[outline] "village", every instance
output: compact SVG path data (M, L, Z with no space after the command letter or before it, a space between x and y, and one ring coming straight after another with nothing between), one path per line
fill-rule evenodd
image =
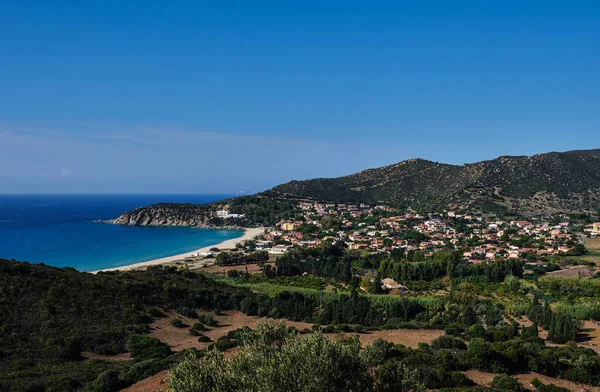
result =
M583 238L600 236L600 223L596 222L588 225L574 224L567 214L526 220L504 220L480 215L447 211L443 214L407 212L386 206L378 206L343 204L332 204L301 202L297 204L303 215L293 220L282 220L266 232L263 240L256 243L256 250L266 249L271 255L284 254L292 247L316 247L327 241L334 242L343 241L349 249L367 253L388 252L398 249L419 252L427 258L439 251L461 251L465 261L478 264L503 258L533 260L544 256L563 255L579 256L583 251Z

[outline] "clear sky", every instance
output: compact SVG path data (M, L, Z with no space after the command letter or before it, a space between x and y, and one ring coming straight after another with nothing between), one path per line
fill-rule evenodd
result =
M508 0L378 1L148 1L4 0L0 2L0 193L188 193L255 192L292 179L338 176L415 157L459 164L508 155L520 155L575 149L600 148L600 1L512 1Z

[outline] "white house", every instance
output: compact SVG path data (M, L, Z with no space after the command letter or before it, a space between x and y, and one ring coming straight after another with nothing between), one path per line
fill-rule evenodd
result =
M285 254L289 250L290 246L280 245L276 245L268 250L269 253L272 254Z
M231 213L227 210L218 210L216 213L217 217L225 219L234 218L240 218L244 217L244 214L233 214Z

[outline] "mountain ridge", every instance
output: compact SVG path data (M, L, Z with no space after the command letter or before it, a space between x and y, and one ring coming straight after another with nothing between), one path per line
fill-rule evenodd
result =
M382 204L425 211L453 210L474 213L527 216L560 213L587 213L600 214L600 149L545 153L528 156L501 156L494 159L460 165L455 165L414 158L378 168L372 168L342 177L293 180L252 196L245 196L202 205L165 203L139 208L127 212L108 222L116 224L144 226L245 227L260 225L273 225L277 220L293 217L297 201L304 200L320 202ZM216 211L222 208L236 214L244 214L244 218L227 220L216 217Z
M461 165L454 165L414 158L379 168L371 169L336 178L319 178L301 181L295 180L277 186L260 194L268 197L290 199L306 199L318 201L345 202L385 203L417 208L438 208L442 207L466 209L476 204L483 204L494 209L529 214L557 211L571 212L596 211L600 208L600 149L548 153L529 156L501 156L494 159ZM472 194L477 189L477 198Z

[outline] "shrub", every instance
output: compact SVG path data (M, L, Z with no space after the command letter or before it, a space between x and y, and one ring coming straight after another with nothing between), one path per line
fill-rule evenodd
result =
M218 326L218 322L215 320L213 315L211 314L203 314L198 316L198 319L200 323L213 327L214 327Z
M184 328L187 326L181 321L183 320L178 319L174 319L171 321L171 325L174 327L179 328Z
M499 375L494 378L491 384L492 388L493 388L505 391L514 391L516 392L525 391L524 387L522 386L516 378L511 377L507 375Z
M199 322L193 325L193 328L199 331L207 331L210 329L206 327L206 326Z
M457 336L457 337L461 335L464 331L460 325L455 323L454 323L447 325L445 329L445 333L446 335Z
M487 338L487 332L483 326L483 325L479 324L475 324L470 327L469 326L468 335L470 340L475 339L477 338L486 340Z
M242 348L228 359L224 358L223 354L215 351L209 351L202 364L197 357L191 356L170 370L169 391L180 392L195 390L231 392L240 390L245 391L372 391L376 376L370 369L361 352L360 342L356 338L332 341L318 332L305 337L300 337L294 332L288 330L283 323L278 326L263 324L259 324L256 331L244 333ZM402 364L390 361L385 369L378 369L378 381L381 380L379 391L407 391L420 392L426 389L418 380L418 373ZM273 366L273 364L290 364L287 366Z
M435 349L444 349L463 350L467 348L467 346L463 340L459 338L452 336L446 335L442 335L432 341L431 347Z
M226 337L221 337L214 343L209 346L208 349L209 350L215 349L221 352L224 352L232 348L238 347L237 346L237 342Z
M127 371L122 374L120 378L127 384L133 384L137 382L152 376L167 368L169 364L168 360L160 359L152 359L133 364Z
M111 392L120 389L121 383L118 377L118 372L113 370L109 370L100 374L92 383L90 388L92 392Z
M195 310L192 309L187 307L182 307L176 310L181 315L188 318L196 318L199 316L198 315Z
M132 335L129 340L127 347L135 361L144 361L154 359L159 359L168 357L172 353L169 347L158 339L139 335Z
M539 392L569 392L568 388L559 387L553 384L544 384L536 378L534 378L531 383L537 390Z
M159 309L155 307L150 307L147 312L147 314L153 318L162 318L166 317L165 313L164 313Z

